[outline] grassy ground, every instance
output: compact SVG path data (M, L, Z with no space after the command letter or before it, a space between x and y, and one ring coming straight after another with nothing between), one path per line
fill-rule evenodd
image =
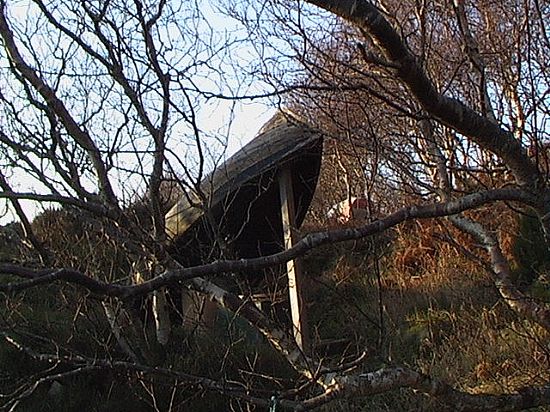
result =
M318 355L334 362L351 358L367 348L370 354L364 366L366 372L391 364L406 365L472 393L491 392L510 392L524 385L541 384L550 378L550 336L537 325L516 316L499 297L489 274L445 242L435 240L434 232L444 232L440 226L408 227L387 237L335 245L313 251L303 262L310 283L308 312L311 335ZM176 329L163 366L212 378L239 381L264 390L266 395L292 387L297 376L254 330L238 317L228 313L221 313L214 328L198 333ZM212 411L225 410L248 410L244 404L182 382L175 393L169 381L143 379L127 374L98 374L63 382L62 395L48 396L49 387L40 388L19 410L95 410L99 411L150 410L167 410L172 403L174 410ZM77 353L121 356L105 322L98 302L71 288L53 286L27 292L16 299L3 297L0 313L4 328L15 327L31 335L45 333ZM426 397L405 389L365 399L335 401L321 409L327 411L441 411L443 406ZM0 347L1 364L0 387L4 393L26 379L34 379L49 369L49 365L38 363L2 343ZM548 281L542 277L528 287L536 298L549 302ZM276 312L282 323L289 313L278 307ZM52 342L34 344L53 351Z
M320 323L314 330L320 331L320 338L340 336L349 336L357 350L365 346L370 348L372 360L368 366L375 368L388 363L404 364L451 384L457 388L474 393L489 392L494 393L511 392L525 385L542 384L550 380L550 335L536 324L516 316L499 297L490 275L478 265L456 251L445 242L429 244L425 241L425 228L417 228L404 236L398 233L387 249L374 254L367 243L339 246L347 249L342 257L319 277L326 288L318 294L328 300L326 307L316 297L315 320ZM398 390L391 393L364 400L343 401L324 407L325 411L397 411L404 410L441 411L442 406L427 398L406 390ZM547 285L543 277L528 288L535 295L549 303ZM376 326L383 319L383 330Z

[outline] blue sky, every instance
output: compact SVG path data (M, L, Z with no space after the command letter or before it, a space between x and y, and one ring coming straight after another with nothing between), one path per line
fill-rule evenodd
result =
M263 124L274 114L275 110L266 99L245 100L211 99L197 110L198 122L205 136L218 136L221 145L212 145L212 149L219 153L222 158L226 158L233 154L254 137ZM202 2L200 10L219 35L224 33L229 37L237 39L241 36L242 46L237 48L228 64L247 65L246 59L254 59L253 51L246 48L246 32L240 28L237 22L218 12L210 6L210 2ZM225 94L255 94L265 91L264 85L259 81L238 79L239 75L228 73L226 84L216 90L216 82L207 78L198 81L198 86L214 93L221 92ZM23 175L11 179L11 183L15 190L24 192L41 190L41 185ZM29 8L25 0L12 4L11 15L19 20L22 25L29 14ZM34 204L28 201L21 201L29 217L36 215L45 206ZM0 219L0 224L5 224L15 219L13 211L8 210ZM2 66L6 69L7 62L3 59ZM0 214L4 208L0 206ZM225 64L222 60L220 67ZM44 205L50 208L53 205ZM136 188L140 185L137 181ZM0 56L5 53L1 51Z

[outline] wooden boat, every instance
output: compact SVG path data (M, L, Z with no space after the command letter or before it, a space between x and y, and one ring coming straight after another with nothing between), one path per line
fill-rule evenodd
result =
M282 169L290 168L296 214L296 227L300 226L310 205L319 175L322 150L322 133L287 112L279 112L263 127L255 138L203 180L198 190L185 194L166 215L166 228L173 245L172 252L184 265L195 265L222 258L246 258L262 256L283 250L283 232L281 219L278 177Z

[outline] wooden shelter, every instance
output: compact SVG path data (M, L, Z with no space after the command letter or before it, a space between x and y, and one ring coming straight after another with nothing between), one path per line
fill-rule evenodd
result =
M300 228L312 199L319 175L323 143L322 134L288 112L279 112L263 127L255 138L203 180L197 190L184 195L166 215L166 229L173 242L172 254L185 265L195 265L222 258L236 259L258 257L275 253L290 247L296 239L295 229ZM290 261L287 266L291 310L295 336L299 345L304 348L306 329L300 288L302 282L298 262ZM266 283L262 273L249 273L245 276L251 285Z
M186 265L194 265L221 258L246 258L262 256L280 251L283 247L283 230L279 184L279 177L284 169L290 173L294 201L293 206L296 214L294 224L297 229L302 223L312 198L318 180L322 149L322 136L318 131L286 112L279 112L262 128L257 136L201 182L199 190L185 194L166 215L166 229L173 242L175 255Z

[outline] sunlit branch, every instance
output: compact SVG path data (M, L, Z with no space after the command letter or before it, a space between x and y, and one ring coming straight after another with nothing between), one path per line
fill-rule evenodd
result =
M61 280L80 285L99 295L126 298L148 294L160 288L178 283L193 278L252 270L258 270L281 264L300 256L313 249L323 245L364 238L384 231L408 220L442 217L456 214L497 200L516 201L532 204L534 200L530 195L520 189L497 189L475 193L452 201L422 205L405 207L383 218L360 227L308 234L293 247L287 250L273 255L242 260L234 260L220 261L209 264L180 269L170 269L155 278L138 285L123 286L108 284L91 278L79 272L63 269L35 272L29 269L20 268L17 273L13 273L14 267L0 265L0 274L14 274L18 276L25 272L31 280L18 283L12 283L0 285L0 291L8 293L15 293L36 286Z
M543 405L548 405L550 401L550 385L534 387L526 387L513 394L473 394L456 390L447 384L405 367L388 367L371 372L356 374L349 374L341 376L334 376L332 384L322 394L302 402L305 409L313 409L330 401L341 397L368 396L382 393L401 388L409 388L430 396L440 401L444 405L451 407L453 411L513 411Z
M329 0L308 0L309 3L319 6L340 16L371 34L385 53L388 60L400 68L394 72L398 78L404 82L425 111L439 120L446 125L471 138L482 147L494 153L505 161L512 171L520 184L531 186L535 183L540 183L539 172L534 164L528 157L525 150L512 134L486 118L481 116L458 100L440 94L433 83L398 33L385 18L379 9L367 0L345 0L336 2Z
M491 233L479 223L472 220L458 216L453 216L449 219L459 228L475 237L478 242L484 247L489 255L492 266L492 271L495 277L495 284L500 294L509 306L523 316L533 320L543 326L546 330L550 331L550 309L543 304L539 304L519 290L512 280L510 266L500 247L499 243Z

